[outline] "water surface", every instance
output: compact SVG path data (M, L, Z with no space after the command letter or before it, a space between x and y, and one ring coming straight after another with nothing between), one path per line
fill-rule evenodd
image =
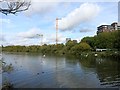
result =
M113 87L119 87L120 85L120 72L119 74L120 69L118 67L120 64L117 59L96 58L91 58L77 59L69 57L64 57L50 56L46 55L45 59L42 55L38 54L16 53L3 53L3 60L8 64L12 64L14 68L14 70L10 72L3 72L2 75L2 79L3 83L7 81L8 81L13 84L15 88L94 88Z

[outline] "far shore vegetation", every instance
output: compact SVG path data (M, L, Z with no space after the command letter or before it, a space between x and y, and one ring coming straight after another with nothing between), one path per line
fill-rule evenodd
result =
M48 54L57 55L73 55L77 57L82 56L87 56L85 57L95 55L97 53L99 53L99 56L109 56L116 57L120 56L119 51L120 53L120 30L115 30L117 31L109 32L103 32L99 34L92 37L85 37L79 42L78 42L75 40L70 40L64 44L60 44L54 45L56 44L49 45L45 44L41 46L37 45L27 46L2 46L2 51L5 52L21 52L36 53L40 53L44 55ZM96 49L107 49L104 51L100 52L96 52Z

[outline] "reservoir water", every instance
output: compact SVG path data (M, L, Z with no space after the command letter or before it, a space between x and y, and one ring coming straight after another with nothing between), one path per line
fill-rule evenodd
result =
M39 54L11 53L3 53L3 61L5 61L7 65L12 64L13 68L14 69L10 72L3 72L2 75L2 83L5 83L6 81L12 83L15 88L102 88L111 87L115 88L120 86L120 69L118 68L120 64L120 62L118 59L106 58L95 58L97 57L89 58L83 58L79 59L68 57L64 57L52 56L46 55L44 58L43 56Z

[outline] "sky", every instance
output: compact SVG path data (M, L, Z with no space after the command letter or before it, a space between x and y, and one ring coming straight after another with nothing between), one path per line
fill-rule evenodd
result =
M14 15L11 14L7 15L0 13L0 25L1 29L0 34L0 43L5 46L8 45L27 45L25 46L34 45L41 45L41 37L37 35L42 33L43 37L43 44L55 44L56 38L56 27L55 29L56 23L56 18L59 18L58 23L58 43L64 43L66 42L66 38L70 38L73 40L77 40L79 43L81 39L88 36L90 37L96 35L97 29L98 26L103 25L110 24L118 21L118 2L114 0L114 2L110 0L106 2L104 1L99 1L97 0L89 2L88 0L83 1L85 2L80 2L76 0L76 2L71 0L64 2L66 1L60 2L62 1L50 0L48 2L37 0L31 0L31 4L30 8L26 11L18 13Z

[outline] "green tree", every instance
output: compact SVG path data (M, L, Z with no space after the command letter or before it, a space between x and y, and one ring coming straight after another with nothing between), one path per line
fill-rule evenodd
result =
M81 41L81 42L85 42L90 45L94 50L95 46L95 37L84 37Z
M87 51L91 50L91 49L90 45L85 42L80 42L82 43L77 44L70 49L72 50L70 50L72 54L79 55L82 53L80 52Z
M66 48L65 46L65 51L68 53L70 53L71 48L77 44L77 41L73 40L73 41L70 40L65 44Z
M114 43L114 48L115 48L120 51L120 30L118 30L115 34L115 39L113 43Z

